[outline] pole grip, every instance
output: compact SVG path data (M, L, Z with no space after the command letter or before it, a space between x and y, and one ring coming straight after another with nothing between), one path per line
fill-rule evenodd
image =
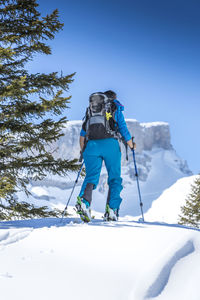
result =
M133 147L131 150L134 151L134 136L132 136L131 139L132 139Z

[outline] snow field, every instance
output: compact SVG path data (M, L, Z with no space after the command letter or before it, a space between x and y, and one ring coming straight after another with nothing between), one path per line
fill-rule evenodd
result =
M199 262L200 256L200 238L199 231L180 227L157 224L138 223L121 218L119 222L106 222L96 219L89 224L82 224L77 218L66 218L62 224L58 219L6 222L2 222L0 228L0 283L2 300L35 300L64 299L77 300L81 299L128 300L157 299L162 300L168 299L199 300L198 281L200 274Z
M164 191L159 198L154 201L150 210L145 214L145 218L149 221L153 221L157 220L161 222L172 223L178 223L179 217L181 213L181 206L184 206L186 201L186 197L188 196L191 191L191 186L194 182L197 177L197 175L186 177L180 179L176 182L169 188Z

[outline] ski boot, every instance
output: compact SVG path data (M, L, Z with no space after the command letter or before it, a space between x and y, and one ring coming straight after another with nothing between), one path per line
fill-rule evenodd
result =
M109 205L106 205L106 209L105 211L104 218L103 216L104 221L117 221L118 219L118 211L119 210L115 209L114 210L109 207Z
M79 196L77 198L76 206L75 204L76 210L76 212L80 217L82 221L87 223L91 221L91 211L90 209L86 203L87 203L84 199Z

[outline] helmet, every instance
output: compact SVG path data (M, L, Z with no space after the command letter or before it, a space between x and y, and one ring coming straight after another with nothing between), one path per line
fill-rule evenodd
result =
M107 90L109 91L105 91L104 93L109 99L114 100L115 100L117 96L115 92L111 90Z

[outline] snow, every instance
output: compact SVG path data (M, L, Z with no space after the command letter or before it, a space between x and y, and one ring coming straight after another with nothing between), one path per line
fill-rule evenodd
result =
M200 292L199 288L200 268L200 230L179 225L177 223L180 206L184 204L186 196L189 192L196 176L190 176L180 179L163 193L153 204L149 211L145 215L145 222L139 222L134 216L120 217L118 222L102 222L102 213L94 211L92 213L96 218L88 224L84 224L76 215L72 205L68 209L69 217L62 220L55 218L0 222L0 274L1 300L37 300L53 300L57 299L84 300L166 300L199 300ZM48 196L42 187L32 187L36 195Z
M136 154L136 158L140 176L140 186L145 215L145 222L139 222L140 210L133 161L129 159L128 164L123 160L122 169L123 184L122 201L119 222L103 222L102 217L105 207L105 203L108 190L106 169L102 169L99 187L94 192L92 207L92 213L96 218L88 224L82 223L75 213L73 208L82 183L84 178L79 178L67 212L71 215L62 221L57 218L25 220L0 222L0 283L2 300L53 300L58 299L81 300L178 300L199 300L200 296L199 284L200 272L200 230L183 226L177 224L181 206L185 204L185 199L191 188L191 184L196 177L191 175L185 162L178 157L175 151L170 145L170 137L167 123L157 122L141 124L135 120L127 120L130 128L134 133L142 138L137 144L139 150ZM73 187L77 174L70 174L66 177L51 176L40 182L33 182L29 187L33 195L27 200L38 206L46 205L52 208L64 208ZM79 155L78 138L81 121L70 121L65 129L68 130L65 137L55 146L66 155L70 153ZM17 195L19 201L27 201L26 195L19 191Z
M31 190L31 194L32 193L38 196L38 197L43 196L43 195L48 196L48 193L44 188L37 186L35 188L34 186Z
M77 217L72 216L63 220L51 218L46 219L4 222L0 222L0 271L1 299L6 300L31 300L42 299L47 300L64 299L77 300L81 299L94 300L107 299L120 300L140 300L144 299L167 300L174 300L178 299L185 300L199 300L199 293L198 282L200 274L199 260L200 256L200 230L179 226L156 223L141 223L122 218L117 222L104 222L98 218L93 220L90 224L83 224Z
M140 122L136 119L131 118L131 119L126 118L126 122L138 123Z
M126 120L131 135L135 137L135 141L137 145L136 152L136 159L141 191L144 213L147 213L157 198L167 189L179 179L192 174L188 167L186 162L179 157L171 144L169 124L165 122L139 123L137 120L131 119ZM27 201L37 206L47 206L51 208L55 208L64 209L66 203L68 199L77 176L77 174L69 174L65 177L53 176L48 175L48 177L41 181L32 181L29 188L33 195L28 198L25 193L19 192L17 195L19 201ZM120 209L120 215L123 216L131 215L137 218L140 216L140 209L138 201L138 194L132 152L128 151L129 160L126 161L125 147L121 145L122 159L122 166L123 190L121 194L123 200ZM54 152L56 157L70 159L79 158L80 152L79 138L82 121L77 120L73 121L69 121L63 131L64 135L51 147L58 150ZM103 166L98 186L93 195L92 209L104 213L108 190L107 177L107 173L105 167ZM74 205L79 194L81 186L83 182L83 177L79 179L70 202L71 205Z
M80 120L71 120L67 122L65 127L72 126L82 126L82 121Z
M136 156L138 171L139 169L140 178L147 176L145 180L140 180L140 186L143 204L144 213L147 213L157 198L167 189L179 179L186 175L182 171L182 160L178 158L174 150L166 150L159 148L155 148L150 151L144 151L142 156L138 154ZM53 176L48 176L48 178L42 181L33 182L29 189L34 194L28 198L25 193L18 193L18 199L30 202L38 206L48 206L51 208L55 208L64 209L66 203L71 193L72 188L77 176L76 172L65 177ZM123 189L121 195L123 199L120 210L120 215L125 216L130 215L136 217L140 216L140 210L136 180L134 167L133 158L129 156L129 161L128 165L122 166ZM104 166L102 170L99 184L96 190L94 190L93 195L92 209L104 213L108 191L107 176L107 172ZM74 206L80 191L83 180L83 178L79 178L79 179L70 202L70 205ZM148 160L145 164L148 174L142 171L142 165L139 161L147 158L145 157L149 157L149 163Z
M169 126L169 123L161 121L156 121L158 122L152 122L144 123L140 123L140 125L146 128L149 128L154 126L158 127L156 126Z
M96 218L88 224L84 224L76 215L72 205L68 209L69 217L62 220L55 218L0 222L0 275L1 299L6 300L36 300L52 300L61 298L73 300L102 300L178 300L199 300L200 291L198 282L200 277L200 230L179 225L177 223L180 206L184 204L186 196L189 192L196 176L191 176L180 179L163 193L153 204L149 211L145 215L145 222L138 222L136 217L129 216L125 217L120 217L119 222L103 222L101 213L93 211L92 213ZM36 195L48 196L43 187L32 187Z
M191 186L194 182L197 177L196 175L192 175L194 176L185 177L180 179L174 184L164 191L160 197L154 201L150 210L145 214L145 219L146 217L149 221L153 221L158 220L163 222L172 223L177 223L181 212L180 208L185 204L185 201L187 196L191 191Z

